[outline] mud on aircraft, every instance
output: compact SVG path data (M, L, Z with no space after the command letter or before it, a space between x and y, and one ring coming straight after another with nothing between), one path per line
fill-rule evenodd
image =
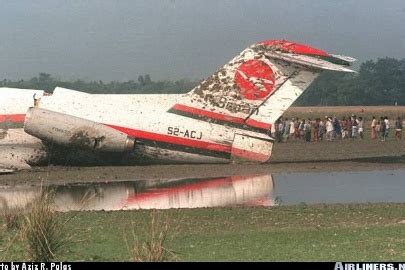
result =
M355 59L346 56L334 55L309 46L283 40L268 40L251 45L188 93L184 94L135 94L131 95L99 94L91 94L57 87L51 95L41 90L0 88L0 168L5 172L16 169L24 169L34 165L45 165L51 162L83 164L93 161L100 164L119 163L161 162L176 163L224 163L240 160L244 161L265 162L270 159L274 140L267 132L271 126L294 102L322 71L353 72L348 67Z

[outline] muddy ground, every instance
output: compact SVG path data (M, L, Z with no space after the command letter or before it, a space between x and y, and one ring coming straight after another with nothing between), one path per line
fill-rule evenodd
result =
M359 171L405 169L405 140L399 141L391 138L385 142L366 140L342 140L331 142L313 142L307 143L300 140L292 140L285 143L279 143L275 145L271 162L266 164L232 164L170 165L128 166L86 167L61 167L55 166L35 168L31 171L22 171L14 174L0 175L0 185L32 184L36 185L44 181L60 184L66 183L100 181L149 180L177 178L205 178L232 175L263 174L268 173L293 172L340 171Z

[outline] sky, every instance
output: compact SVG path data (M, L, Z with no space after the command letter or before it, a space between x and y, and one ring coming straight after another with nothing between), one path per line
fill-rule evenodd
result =
M405 58L405 1L400 0L232 0L70 0L0 0L0 79L28 79L43 71L61 79L68 80L82 79L87 80L119 81L136 80L139 75L150 74L153 80L204 79L251 44L268 39L285 39L306 44L334 53L356 57L360 62L383 57Z

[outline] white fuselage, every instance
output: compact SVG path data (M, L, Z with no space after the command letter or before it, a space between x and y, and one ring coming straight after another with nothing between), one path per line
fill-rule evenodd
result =
M182 99L184 95L170 94L142 94L136 95L90 94L57 87L52 95L42 95L43 91L28 90L2 89L2 101L0 115L19 115L23 117L27 110L34 105L33 93L38 93L42 96L36 105L40 108L65 114L85 119L113 127L137 139L137 144L134 151L134 157L139 160L140 156L149 159L173 162L210 162L219 163L230 162L232 146L236 133L260 138L269 139L267 135L182 116L168 112L172 106ZM0 141L0 146L6 147L10 145L29 146L42 144L40 140L25 133L21 126L16 129L7 129L6 134ZM33 163L30 159L27 163ZM42 151L39 156L43 157Z

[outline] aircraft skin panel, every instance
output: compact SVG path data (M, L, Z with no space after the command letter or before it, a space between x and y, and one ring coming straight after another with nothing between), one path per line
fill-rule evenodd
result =
M36 93L39 97L43 95L44 91L40 90L24 89L10 88L2 87L0 90L0 117L2 117L2 115L19 115L23 114L24 115L28 108L28 106L33 106L33 97ZM0 118L0 122L3 120Z
M16 145L21 144L25 145L34 144L41 144L41 140L37 138L26 133L22 128L17 128L19 129L0 129L0 146L9 145ZM25 119L25 114L24 117Z
M76 105L86 104L86 100L90 100L92 104L97 103L107 110L110 108L114 109L119 108L128 108L128 111L136 115L140 115L162 113L166 111L182 97L178 94L150 94L118 95L110 94L106 95L102 94L89 94L78 91L57 87L52 95L44 95L44 91L27 89L7 88L0 88L0 128L6 128L5 123L11 124L22 123L24 122L26 112L28 108L34 105L33 100L34 93L41 97L40 102L44 104L51 103L50 106L56 109L59 107L66 106L71 103L75 104L76 102L81 101Z
M292 78L288 80L271 96L258 108L256 113L250 116L246 121L249 124L253 126L259 125L263 123L267 123L267 126L263 127L269 129L274 122L282 116L282 115L313 81L317 76L318 78L319 73L303 70L305 71L300 71Z
M58 87L56 87L52 96L46 96L41 100L41 104L47 103L47 99L51 103L55 103L56 106L62 106L66 103L71 102L75 102L82 99L84 104L98 103L107 108L111 107L116 108L125 108L135 114L147 113L154 113L165 112L175 103L182 98L182 94L89 94L74 90Z
M10 88L2 87L0 90L0 132L2 129L17 128L21 128L23 124L28 107L33 106L33 98L35 94L39 97L43 95L44 91L40 90L24 89ZM1 144L1 137L0 142Z
M161 145L157 145L153 143L149 145L142 142L136 145L135 149L133 154L135 162L142 163L166 163L171 164L175 163L180 164L184 164L186 159L188 163L217 163L215 164L224 163L229 163L229 157L226 153L212 152L200 152L193 149L181 149L170 147L165 148Z
M151 138L154 136L150 133L182 139L180 138L198 141L209 141L219 143L232 140L232 134L225 129L218 130L210 123L196 121L192 119L175 116L163 111L158 112L154 110L148 109L144 103L140 110L141 103L139 106L133 105L133 107L118 106L114 104L106 104L101 102L96 98L91 98L72 101L61 100L55 101L49 99L41 101L40 108L55 111L115 127L118 129L127 130L135 135ZM216 140L210 138L221 138Z
M31 168L30 163L36 164L36 163L41 161L48 154L44 151L41 148L35 145L28 145L6 146L0 145L0 168L6 169L25 170Z
M273 145L273 141L264 140L240 134L236 134L232 145L231 154L233 159L236 160L243 159L261 162L266 162L270 158L272 150Z
M285 53L281 54L277 53L269 53L268 52L267 57L272 58L283 60L288 62L302 65L308 67L325 70L343 72L354 73L354 71L346 67L332 63L328 62L328 61L316 58L311 57L306 55L298 55Z

